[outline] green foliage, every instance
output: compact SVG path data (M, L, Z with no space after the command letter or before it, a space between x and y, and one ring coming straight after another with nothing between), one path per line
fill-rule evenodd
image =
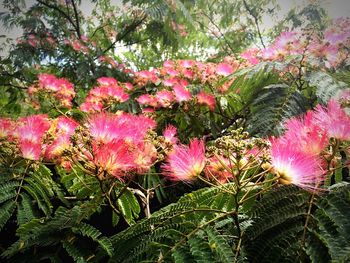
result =
M262 136L273 135L278 135L282 133L283 126L284 122L294 116L297 116L307 111L307 101L303 94L298 91L285 85L281 84L279 85L271 85L263 88L257 98L253 102L251 106L251 115L248 121L248 129L251 134L258 134ZM270 105L267 108L266 105Z
M265 196L252 211L252 216L253 222L247 229L245 233L244 246L244 253L247 255L250 262L309 262L327 262L331 261L338 262L346 262L349 258L349 225L346 221L348 217L348 213L350 206L350 198L349 200L350 186L348 184L336 186L330 193L321 193L320 196L301 191L296 187L280 187L272 191Z
M328 74L324 72L311 72L310 74L306 76L306 80L308 81L310 86L314 86L316 89L315 94L319 102L326 104L331 98L336 96L337 95L344 89L348 88L347 84L341 81L337 81L335 78Z

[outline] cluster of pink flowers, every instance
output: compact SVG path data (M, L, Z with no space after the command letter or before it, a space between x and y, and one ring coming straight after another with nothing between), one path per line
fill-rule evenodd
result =
M65 39L64 42L67 45L73 48L74 51L80 52L84 54L88 54L90 52L91 46L96 46L96 43L91 41L90 41L88 37L83 35L80 39L78 39L74 36L70 36L72 37L69 39Z
M68 108L72 107L72 101L74 98L76 93L75 93L73 84L68 81L67 79L63 78L58 78L51 74L39 74L38 79L39 79L38 83L28 88L28 94L32 99L34 104L39 104L35 97L39 95L48 93L54 97L62 106Z
M53 36L48 32L46 36L38 36L34 34L30 34L24 39L17 39L17 43L21 44L19 43L27 44L33 47L34 48L45 46L55 47L57 43Z
M142 87L149 84L153 84L158 90L152 94L144 94L135 99L139 104L143 106L145 111L153 111L159 108L170 108L176 103L183 103L191 101L198 105L206 106L213 112L216 106L215 93L224 93L232 82L233 80L227 81L222 85L221 80L237 70L249 64L247 63L240 64L238 60L230 57L226 57L223 62L217 64L213 63L204 63L192 60L165 61L163 67L154 69L149 71L145 70L134 73L134 77L135 86ZM209 91L201 90L198 94L193 94L192 87L197 84L205 85L212 89Z
M349 63L350 55L348 47L350 46L350 18L338 18L327 28L325 30L322 37L309 31L304 32L300 30L282 32L269 47L260 50L256 48L249 49L242 53L241 56L252 64L256 64L260 61L268 60L269 61L284 61L288 56L299 55L304 55L304 60L313 65L318 66L323 65L327 68L335 68L344 63Z
M105 172L121 179L126 175L133 172L140 173L147 172L157 158L157 151L153 144L146 137L148 131L154 129L156 125L155 121L142 115L134 115L122 112L118 112L117 114L99 113L92 115L89 119L86 125L92 138L92 146L91 161L99 170L99 176L103 177Z
M98 112L103 111L104 108L114 103L121 103L126 101L130 98L126 91L134 89L131 83L119 83L116 79L108 77L102 77L97 80L99 86L92 88L89 92L83 104L79 105L81 110L87 112Z
M325 179L327 169L326 156L326 151L331 138L341 141L346 141L350 140L350 117L341 106L339 102L333 99L328 102L327 107L319 105L312 111L307 112L303 118L293 118L286 123L286 131L284 135L276 139L271 139L271 161L274 171L279 177L280 182L286 184L294 184L306 188L317 188Z

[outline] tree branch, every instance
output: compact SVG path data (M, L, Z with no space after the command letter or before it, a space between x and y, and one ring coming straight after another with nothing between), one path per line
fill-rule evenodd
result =
M246 1L247 0L243 0L244 5L249 14L253 17L255 25L257 29L258 35L261 43L264 48L266 48L266 47L263 40L259 25L258 17L254 14L253 10L251 9Z
M71 0L74 12L76 23L76 28L77 34L80 40L81 36L80 25L78 12L75 4L74 0Z
M147 17L147 15L144 15L140 20L136 20L131 24L128 26L127 26L125 30L121 36L117 36L115 40L112 42L110 46L109 46L104 50L101 52L104 54L114 47L116 43L120 41L126 37L129 33L133 31L142 24Z
M55 10L60 13L63 17L67 19L73 27L77 34L80 40L80 30L74 22L69 15L62 10L56 6L45 2L46 1L39 0L35 0L39 3L47 7Z

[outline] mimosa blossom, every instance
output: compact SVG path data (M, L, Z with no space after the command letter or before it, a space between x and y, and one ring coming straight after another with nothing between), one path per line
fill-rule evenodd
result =
M294 148L292 143L286 143L282 141L277 139L271 141L271 163L273 167L273 171L277 174L279 182L282 184L292 184L308 189L312 189L317 188L318 184L324 180L325 180L321 166L320 158L316 155L302 152L298 151Z
M197 177L202 172L204 168L206 163L204 142L197 139L195 139L190 142L189 146L183 145L175 145L172 152L169 153L166 163L162 166L163 170L163 174L173 180L191 181Z

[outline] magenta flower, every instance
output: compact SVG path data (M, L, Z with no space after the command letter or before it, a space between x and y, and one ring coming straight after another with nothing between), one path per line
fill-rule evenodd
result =
M197 177L201 173L205 166L206 160L205 155L205 151L204 142L201 140L195 139L190 142L189 146L183 145L175 145L172 152L168 156L166 163L162 165L163 170L163 174L173 180L191 181Z

